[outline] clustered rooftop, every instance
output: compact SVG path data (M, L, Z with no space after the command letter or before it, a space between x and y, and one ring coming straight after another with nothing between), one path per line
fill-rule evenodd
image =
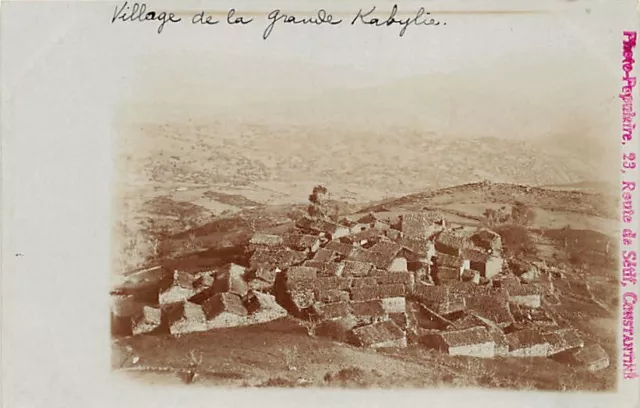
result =
M584 346L581 334L573 329L560 327L543 307L544 295L553 291L553 283L538 272L542 265L524 264L518 268L519 276L514 275L502 256L501 235L484 228L473 231L450 227L440 212L423 211L394 216L371 213L359 218L346 218L339 223L305 216L289 231L281 235L259 233L253 236L248 245L250 257L247 265L229 264L220 269L196 274L174 271L172 282L159 291L157 305L136 306L132 299L121 296L112 315L130 321L132 335L153 333L166 326L171 334L178 335L191 332L261 323L289 315L312 324L317 335L328 335L361 347L406 347L410 341L450 354L483 357L505 356L522 357L544 356L580 362L593 371L609 365L608 357L599 345Z

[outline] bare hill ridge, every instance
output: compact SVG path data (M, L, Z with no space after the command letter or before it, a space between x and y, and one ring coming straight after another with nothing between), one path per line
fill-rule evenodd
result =
M323 183L332 191L335 198L350 201L371 201L418 191L487 180L496 182L535 185L565 184L600 179L604 176L602 166L571 150L545 147L533 142L487 137L458 139L441 137L427 132L399 131L375 134L334 130L327 132L317 128L255 124L240 124L218 121L205 125L191 126L147 125L134 133L122 152L127 174L125 182L130 183L133 174L162 186L187 185L223 191L227 189L244 189L240 194L253 201L286 203L296 196L302 197L316 183Z

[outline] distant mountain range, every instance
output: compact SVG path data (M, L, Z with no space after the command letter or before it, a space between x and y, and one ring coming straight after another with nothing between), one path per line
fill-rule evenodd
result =
M483 180L530 185L545 185L612 180L617 177L615 165L618 152L616 123L619 107L613 91L618 86L615 76L597 65L588 70L575 70L575 61L566 61L545 61L536 66L514 64L509 67L415 77L365 88L323 89L301 92L284 89L264 97L254 95L242 104L237 97L225 105L226 87L210 105L179 100L130 107L131 116L123 119L136 124L122 130L127 142L123 155L144 180L152 180L160 185L185 183L212 187L229 186L279 194L284 202L304 200L314 182L326 184L338 199L365 201ZM244 195L249 199L264 203L259 195Z

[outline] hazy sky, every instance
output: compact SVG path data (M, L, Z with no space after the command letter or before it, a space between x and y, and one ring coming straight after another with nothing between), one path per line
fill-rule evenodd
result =
M531 77L544 76L551 87L562 87L563 77L575 84L575 78L583 77L606 96L615 93L610 81L619 75L619 52L621 33L610 28L620 26L609 9L578 2L552 2L555 12L524 14L433 14L447 23L447 27L409 27L403 38L397 37L401 27L374 27L344 24L357 12L359 5L343 6L348 12L342 25L330 27L289 26L277 25L268 40L262 40L262 33L268 23L264 16L257 16L253 24L243 27L218 26L202 27L185 24L166 26L161 36L155 33L155 26L129 24L113 31L112 40L118 50L114 56L120 63L122 88L131 90L118 95L122 99L140 103L150 99L156 104L231 105L241 103L305 98L351 87L359 88L393 83L400 79L439 73L477 75L477 80L494 83L496 93L507 92L515 86L510 71L524 72ZM474 9L490 8L482 2L467 1L468 7ZM407 6L401 5L400 10L413 11L429 2ZM510 9L522 7L522 2L509 2ZM382 15L392 6L378 5ZM454 9L459 2L448 5L447 9ZM341 8L326 6L327 10L337 10ZM507 2L493 2L505 6Z
M522 110L558 108L572 115L583 110L589 115L596 116L607 102L615 105L620 72L621 16L611 3L575 1L534 2L538 9L543 10L551 3L548 13L516 14L438 13L444 6L428 1L421 3L401 3L400 10L408 13L427 5L435 17L447 22L446 27L409 27L403 38L398 37L399 27L379 27L342 25L331 27L277 26L268 40L262 40L262 33L267 24L264 14L246 27L217 26L203 27L181 24L166 26L160 36L156 32L156 23L109 24L114 5L87 4L85 11L72 14L76 25L65 22L41 32L36 25L23 30L20 45L9 43L2 51L21 64L3 64L3 78L14 85L7 96L20 90L27 95L38 87L43 91L51 80L74 91L71 97L87 99L86 109L94 111L103 105L107 112L125 109L132 103L150 104L159 121L169 115L161 106L185 106L186 112L211 114L237 104L257 103L271 106L289 100L322 99L325 107L337 109L331 95L344 93L349 88L382 89L371 98L361 95L363 109L377 100L395 106L399 112L426 99L434 110L444 103L468 111L464 104L473 104L474 115L485 115L475 104L489 112L492 99L524 104L530 94L535 101ZM531 8L531 2L511 1L489 3L477 1L446 2L446 10L462 9L462 4L473 10ZM316 7L347 12L346 19L361 7L368 8L371 2L334 2L313 2ZM299 10L311 2L279 2L261 2L263 9ZM210 10L218 3L221 9L234 5L240 10L255 8L256 2L204 2ZM30 19L49 18L46 6L38 6L27 15ZM65 115L65 105L50 104L41 96L40 101L50 111ZM408 79L419 84L415 89L405 81L399 91L393 91L397 80ZM391 7L391 2L376 2L383 16ZM430 74L448 74L442 85ZM628 12L628 26L633 27L633 12ZM162 10L162 2L153 2L157 10ZM566 122L585 120L567 116ZM47 82L38 86L38 80L45 78ZM185 5L182 9L199 10ZM5 28L14 22L6 20ZM78 60L78 52L86 57Z

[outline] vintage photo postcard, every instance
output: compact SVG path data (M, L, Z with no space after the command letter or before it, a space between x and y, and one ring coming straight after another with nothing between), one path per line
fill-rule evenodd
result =
M562 1L216 1L122 1L110 2L5 2L2 11L2 267L2 384L6 407L288 405L436 404L459 406L638 406L637 325L637 134L638 12L636 2Z

